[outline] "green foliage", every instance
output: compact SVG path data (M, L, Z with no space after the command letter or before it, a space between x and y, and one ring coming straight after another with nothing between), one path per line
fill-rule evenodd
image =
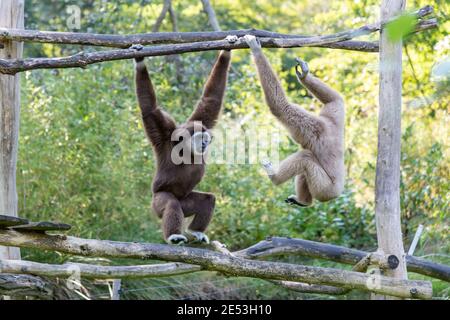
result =
M404 37L412 32L418 20L417 18L409 14L404 14L394 20L394 21L390 22L386 25L386 29L388 36L389 40L393 42L397 42L403 39Z
M18 170L19 202L21 216L35 220L60 220L74 225L73 235L118 240L162 242L159 221L151 212L151 180L154 170L152 151L144 135L134 93L132 61L120 61L91 66L86 70L75 69L30 72L22 77L22 105ZM312 48L265 51L288 91L289 96L308 110L317 111L318 105L297 82L293 73L294 57L299 56L308 61L312 71L342 93L346 101L346 153L347 185L345 193L335 201L315 204L312 208L302 209L286 205L283 200L294 191L293 182L277 187L272 186L258 165L210 165L199 189L217 194L217 208L209 232L212 239L218 239L237 250L271 235L298 237L371 250L376 248L374 217L374 190L377 136L378 59L376 54ZM445 68L432 68L448 60L450 50L448 13L450 8L448 1L440 1L436 8L440 25L439 30L423 32L405 39L403 135L401 192L405 242L407 248L419 223L425 224L426 230L416 254L448 254L449 186L448 137L449 75ZM270 1L215 0L213 4L223 29L258 28L288 33L321 34L341 31L378 20L379 0L308 1L304 0ZM26 22L28 28L67 31L65 5L76 4L82 9L82 31L104 33L131 33L148 32L162 8L162 1L104 1L100 0L48 1L28 0ZM221 122L225 125L242 127L279 128L282 132L281 159L297 150L285 131L274 119L264 102L255 70L247 50L233 52L233 64ZM180 122L192 112L216 53L188 53L179 57L183 69L177 69L171 58L160 57L147 60L156 87L160 104ZM125 282L126 298L187 298L192 290L187 284L198 281L210 283L204 289L221 293L215 297L300 298L304 296L267 286L232 291L243 286L262 284L238 282L227 286L216 283L203 274L172 279ZM210 29L199 0L174 1L181 31L194 31ZM54 56L74 54L80 47L26 44L25 56ZM62 262L70 257L24 249L24 258L47 262ZM412 10L427 5L427 1L407 1ZM401 20L396 31L404 32L411 22ZM102 295L106 290L87 282L89 289ZM156 290L143 288L181 284L187 285ZM171 24L165 20L160 31L171 31ZM445 287L434 293L441 296L449 296ZM376 34L365 39L376 40Z

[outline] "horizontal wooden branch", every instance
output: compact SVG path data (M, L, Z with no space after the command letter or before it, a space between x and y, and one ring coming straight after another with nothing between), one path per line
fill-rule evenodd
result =
M36 58L9 60L5 59L0 59L0 73L12 75L23 71L39 69L72 68L84 68L89 65L102 62L137 58L138 57L145 57L158 56L215 50L222 50L245 49L249 46L242 40L232 43L226 40L214 40L201 42L170 44L145 47L139 51L131 49L124 49L100 51L87 53L83 52L68 57L56 58ZM260 38L261 45L266 48L284 48L307 47L327 47L337 49L344 49L368 52L376 52L379 50L378 43L374 42L356 41L348 41L351 39L369 34L380 30L381 24L375 23L353 30L338 33L330 35L302 37L298 38L270 38L266 37ZM437 21L434 19L419 21L416 27L416 32L428 29L437 26Z
M124 35L83 33L46 31L15 29L0 28L0 41L17 41L47 43L97 46L121 48L128 48L134 44L148 45L200 42L221 40L230 35L234 35L238 37L242 37L247 34L251 34L259 38L291 39L308 38L312 36L304 35L295 35L279 33L265 30L248 29L224 31L204 32L160 32ZM426 6L411 14L420 19L433 13L433 6ZM355 30L352 32L365 32L365 29L378 31L380 23L374 23ZM348 31L343 33L349 33Z
M203 269L199 266L180 263L170 263L146 265L120 266L111 266L95 265L79 263L67 263L60 265L40 263L23 260L0 260L0 273L21 274L29 274L50 277L57 277L66 278L77 274L84 278L97 279L134 279L172 276L195 272Z
M324 259L346 264L354 265L366 257L369 253L361 250L351 249L335 245L299 239L276 237L271 237L253 246L241 251L235 252L235 255L245 258L261 258L287 254L292 255L299 255L314 258ZM450 282L450 266L443 265L428 261L412 256L406 256L407 265L408 271L417 273ZM376 259L378 255L373 255L371 260Z
M236 257L232 255L225 254L203 249L146 243L132 243L102 240L86 239L60 235L49 235L41 233L25 232L21 233L16 231L2 229L0 233L0 245L14 246L28 248L57 251L65 253L87 256L144 259L153 259L174 262L179 262L201 266L203 270L217 271L236 276L253 277L271 280L279 280L340 287L347 289L356 289L405 298L428 299L432 297L431 283L426 281L416 281L397 279L381 276L329 268L313 267L277 262L254 261Z
M51 297L53 292L51 286L46 282L40 278L35 276L30 275L16 274L10 274L2 273L0 276L0 295L16 296L29 296L42 298L47 299Z
M338 295L342 295L346 294L350 291L349 289L341 288L330 286L318 285L301 283L297 282L287 281L270 281L273 283L283 287L290 290L303 293L316 294Z
M89 53L81 52L71 56L59 58L36 58L8 60L6 59L0 59L0 73L13 75L19 72L38 69L78 68L84 68L92 64L110 61L130 59L141 57L150 57L159 56L216 50L227 50L248 48L247 44L241 41L236 43L230 43L225 40L190 43L163 45L145 47L139 51L128 49L122 49L92 52ZM264 38L260 40L263 47L270 48L288 48L310 46L326 46L331 43L333 48L339 47L334 43L341 40L335 40L317 41L313 42L311 38L286 39ZM379 49L376 44L369 42L351 43L352 48L356 50L370 52L375 52Z

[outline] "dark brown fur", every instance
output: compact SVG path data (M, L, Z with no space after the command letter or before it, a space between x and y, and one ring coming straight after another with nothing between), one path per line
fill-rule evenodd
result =
M171 158L172 149L176 143L170 140L175 130L188 130L191 134L194 130L194 121L201 121L204 131L208 131L213 128L216 123L220 113L225 91L231 56L230 51L222 51L217 60L206 83L203 94L196 108L190 118L184 124L177 126L174 120L158 106L155 92L146 67L142 60L138 60L136 66L136 90L146 133L153 147L156 158L156 173L153 180L153 200L152 207L155 212L163 221L163 231L166 241L170 235L182 233L182 224L185 217L195 215L192 222L189 226L189 230L193 231L204 232L211 220L215 205L215 198L214 194L197 192L193 190L203 177L205 172L205 163L195 164L182 164L176 165Z

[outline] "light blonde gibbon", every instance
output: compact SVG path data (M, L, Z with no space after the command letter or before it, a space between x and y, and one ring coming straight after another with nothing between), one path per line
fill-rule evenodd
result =
M281 162L279 167L276 171L268 160L262 163L274 185L282 184L295 176L296 194L289 197L285 202L302 206L310 206L314 198L320 201L327 201L338 197L343 191L345 178L344 157L344 129L345 111L343 98L337 92L309 73L308 66L305 62L298 60L302 72L296 71L299 81L324 105L318 115L311 114L299 106L289 101L282 87L280 82L263 53L258 41L254 36L246 35L244 39L252 51L265 97L266 102L272 113L287 129L292 137L304 149L293 154Z

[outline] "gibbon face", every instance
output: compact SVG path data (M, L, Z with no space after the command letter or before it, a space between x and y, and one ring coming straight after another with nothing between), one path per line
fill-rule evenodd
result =
M176 164L184 163L187 164L191 164L194 157L194 162L197 163L195 160L197 157L201 163L204 156L206 156L209 146L212 141L212 134L208 129L199 122L189 122L174 130L171 139L173 143L172 152L172 161ZM184 159L180 162L179 157Z

